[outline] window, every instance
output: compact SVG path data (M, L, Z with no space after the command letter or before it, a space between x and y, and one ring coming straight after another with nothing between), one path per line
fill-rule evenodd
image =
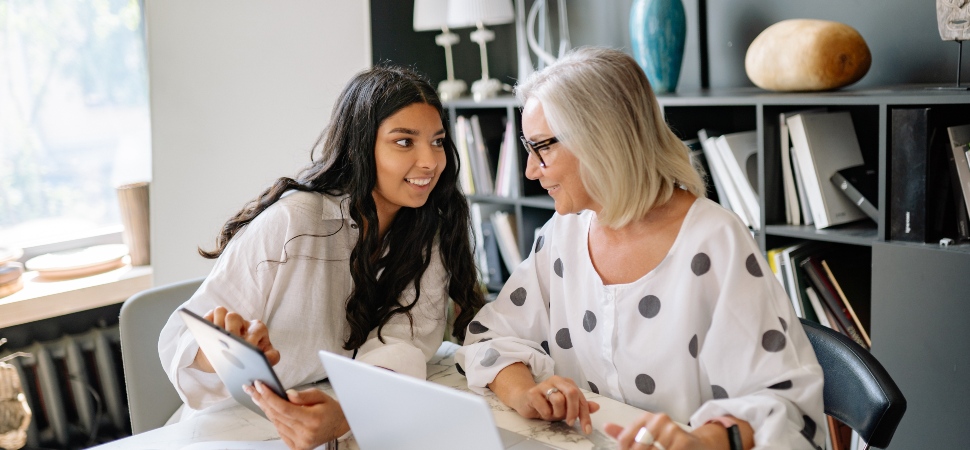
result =
M28 246L120 231L121 223L115 186L150 179L150 129L143 4L140 0L0 0L0 246Z

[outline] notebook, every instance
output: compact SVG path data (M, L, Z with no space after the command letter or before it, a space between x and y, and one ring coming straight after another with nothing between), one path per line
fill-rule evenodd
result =
M243 385L251 385L258 379L281 397L286 399L283 387L262 351L242 339L215 325L211 322L184 308L179 308L178 312L216 372L234 399L238 402L259 415L266 417L264 412L254 403L249 395L243 391Z
M538 441L497 427L490 407L483 397L373 366L325 351L319 351L320 357L360 450L394 449L399 450L433 450L437 449L494 450L504 449L525 450L541 449L546 450L555 448Z

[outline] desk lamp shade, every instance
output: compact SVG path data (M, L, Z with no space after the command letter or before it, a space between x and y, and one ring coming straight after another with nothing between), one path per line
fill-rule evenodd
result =
M445 48L447 79L438 84L438 94L442 101L447 101L459 97L466 89L466 82L454 79L453 61L451 47L459 42L458 35L449 31L447 22L448 14L448 0L415 0L414 6L413 27L414 31L423 31L440 30L442 34L436 35L435 42Z
M486 43L494 39L494 33L484 28L485 25L495 25L511 23L515 21L515 15L512 0L448 0L447 22L450 27L457 28L474 26L478 28L470 34L470 38L480 46L482 70L482 79L474 82L471 89L473 96L476 101L497 95L502 89L502 84L499 80L489 77L487 58Z

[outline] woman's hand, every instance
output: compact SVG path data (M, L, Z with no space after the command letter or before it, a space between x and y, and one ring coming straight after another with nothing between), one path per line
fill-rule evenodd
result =
M280 360L280 353L271 344L267 327L260 320L245 320L239 314L228 311L225 307L219 306L204 314L203 318L212 322L217 326L225 329L232 334L240 337L263 352L271 365L276 365ZM214 372L210 362L201 349L197 353L195 359L195 366L199 369L210 373Z
M618 441L620 450L726 450L730 447L724 425L720 423L709 423L695 429L691 432L687 432L664 413L657 414L646 412L625 428L619 425L611 423L605 424L604 431ZM742 435L743 447L748 450L754 446L753 435L753 430L748 422L725 415L725 418L738 425ZM638 443L636 439L644 428L648 430L641 435Z
M266 413L267 417L274 425L284 443L292 449L312 449L339 437L348 432L350 428L338 402L323 392L313 388L297 392L293 390L287 390L288 401L279 397L261 382L257 381L254 386L245 386L244 390L250 395L255 403Z
M571 427L578 418L585 434L590 434L592 430L590 414L599 410L599 405L586 399L573 380L558 376L553 376L536 385L528 368L522 363L511 364L500 372L488 387L505 403L526 418L552 421L563 420Z

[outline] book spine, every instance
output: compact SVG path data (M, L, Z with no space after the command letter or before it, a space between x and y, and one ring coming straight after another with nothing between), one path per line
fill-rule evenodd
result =
M916 242L925 242L927 237L927 191L928 147L929 141L928 134L930 110L926 108L910 109L898 109L891 110L891 152L890 175L891 181L889 203L889 224L890 238L894 240Z

